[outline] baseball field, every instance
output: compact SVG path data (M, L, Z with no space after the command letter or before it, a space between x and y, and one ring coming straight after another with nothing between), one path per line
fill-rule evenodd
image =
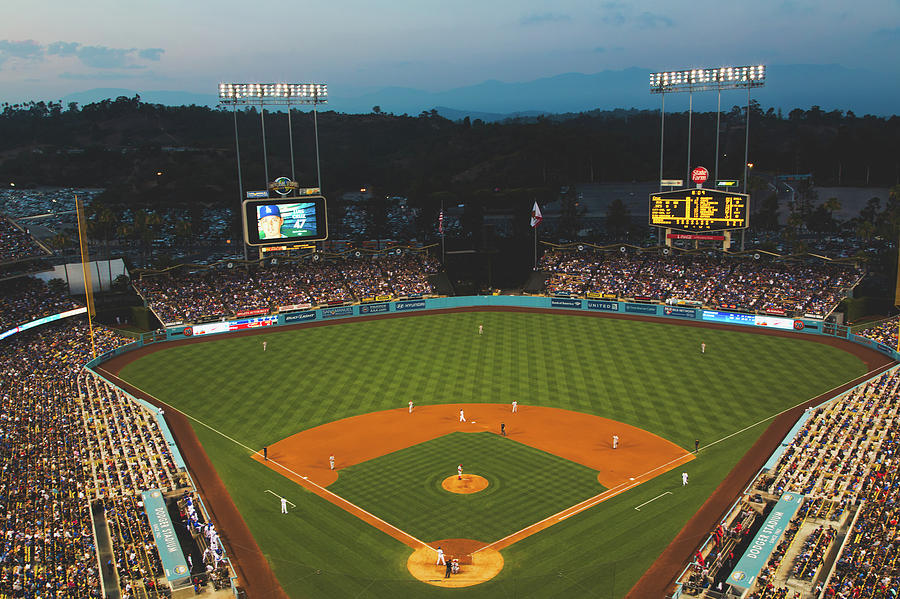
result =
M673 324L567 314L469 311L295 328L234 337L194 340L155 351L111 371L149 396L186 415L211 462L284 591L291 597L427 597L450 593L467 597L623 597L765 430L775 416L867 372L862 359L832 346L804 339ZM473 556L462 567L479 565L480 556L495 555L485 575L461 588L444 589L443 568L430 564L436 545ZM487 486L476 492L450 492L444 485L462 463L465 474L484 478ZM288 499L289 513L280 514L280 497ZM519 413L511 414L511 401L518 401ZM700 439L701 452L694 454L694 439Z

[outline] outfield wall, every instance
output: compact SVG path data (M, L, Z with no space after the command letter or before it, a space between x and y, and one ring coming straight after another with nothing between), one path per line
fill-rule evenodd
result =
M382 314L420 312L453 308L502 307L554 309L616 315L631 315L681 321L736 325L842 338L876 350L896 360L900 360L900 353L885 345L851 334L848 327L811 319L740 313L689 306L629 302L606 299L585 299L566 297L529 296L497 296L433 297L344 305L219 321L194 325L179 325L143 334L140 341L104 355L88 364L91 368L114 356L146 344L173 340L309 322L335 321Z

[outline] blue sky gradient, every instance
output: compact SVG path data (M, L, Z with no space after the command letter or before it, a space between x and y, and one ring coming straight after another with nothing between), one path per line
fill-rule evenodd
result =
M22 3L4 13L0 30L0 101L51 100L96 87L214 93L219 81L318 81L354 94L384 87L410 87L434 93L487 81L522 82L573 72L590 73L634 67L657 70L751 64L833 64L872 71L877 77L900 78L900 0L868 0L856 3L834 0L761 0L756 2L575 0L459 1L397 0L387 3L347 0L328 3L303 3L274 0L248 2L159 0L141 3L101 0L76 3L61 0Z

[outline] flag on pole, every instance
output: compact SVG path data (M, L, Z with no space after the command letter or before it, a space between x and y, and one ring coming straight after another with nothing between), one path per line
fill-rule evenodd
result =
M444 216L443 209L441 209L439 213L439 233L443 235L443 226Z
M542 214L538 205L536 201L535 202L531 213L531 217L530 224L531 222L531 227L535 227L542 222Z

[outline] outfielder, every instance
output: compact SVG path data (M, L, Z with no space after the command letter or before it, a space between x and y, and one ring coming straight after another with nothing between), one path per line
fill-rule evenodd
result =
M483 334L483 325L481 324L479 324L478 330L478 334L481 335Z
M262 344L264 353L266 351L267 347L267 341L263 341Z

